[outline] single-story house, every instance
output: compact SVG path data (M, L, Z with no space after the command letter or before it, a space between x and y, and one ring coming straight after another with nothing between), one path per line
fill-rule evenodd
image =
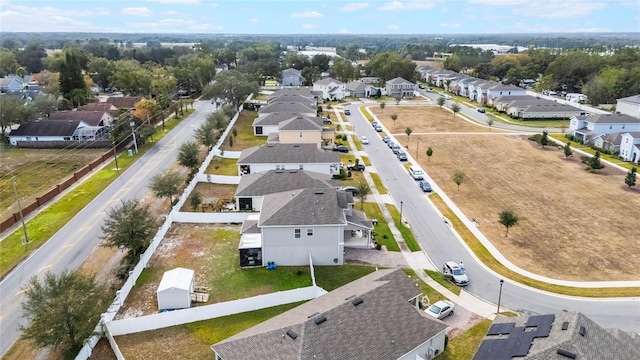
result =
M524 119L538 119L545 118L568 119L574 116L587 115L586 111L575 107L571 105L531 96L506 95L493 99L493 105L498 111L506 113L514 117Z
M346 96L362 98L367 98L377 93L377 89L373 86L369 84L359 81L353 81L346 84L345 88L345 92Z
M309 188L314 188L318 189L322 188L331 189L339 188L340 183L330 179L330 175L307 171L306 170L272 170L264 172L255 173L242 176L235 193L236 205L236 209L251 211L256 211L262 207L262 200L265 195L293 190Z
M415 95L415 91L416 85L413 83L400 77L395 78L385 82L385 91L387 96L396 98L413 98Z
M311 171L329 175L339 173L340 167L340 157L336 152L320 150L315 144L267 144L243 150L240 155L237 162L238 166L238 174L243 175L272 170L287 170L294 169Z
M17 92L21 91L24 87L22 79L16 76L8 76L0 78L0 93L4 93Z
M499 360L516 358L526 360L552 360L585 359L611 360L624 359L637 359L640 347L640 337L626 333L618 329L604 329L584 315L577 312L563 312L556 314L522 316L514 317L497 315L472 360L484 360L488 359Z
M18 146L18 142L38 142L51 141L55 142L74 141L91 141L101 139L105 137L104 127L91 126L80 120L69 120L65 121L53 120L35 120L20 124L18 128L11 131L8 136L10 144Z
M301 71L293 68L289 68L282 71L282 79L281 84L284 86L302 86L306 79L301 75Z
M573 116L570 122L569 131L574 137L576 141L581 141L584 143L591 143L595 137L603 134L636 132L640 132L640 119L624 114L597 114L586 116Z
M636 118L640 119L640 95L635 95L624 98L617 99L616 110L621 113L629 115Z
M122 108L126 109L135 110L135 104L136 104L144 98L142 96L138 96L136 97L107 97L106 102L111 104L117 108L119 109Z
M158 310L168 310L188 308L191 306L191 294L194 293L195 287L195 281L194 270L179 267L168 271L164 273L156 292L157 296Z
M252 243L253 258L260 258L263 263L252 264L258 266L272 262L278 265L293 266L309 264L310 255L315 265L343 265L344 246L367 248L374 247L371 237L372 223L363 212L353 209L354 201L351 193L324 187L320 188L306 188L264 195L257 219L248 217L244 222L239 249L242 266L243 258L243 250L247 251L246 242Z
M640 163L640 132L629 132L621 134L620 155L625 161L629 161L637 164Z
M312 359L338 359L361 360L378 359L403 360L431 359L444 351L446 324L425 314L418 305L421 294L417 286L399 269L387 269L374 272L211 346L217 360L234 360L258 358L303 360Z
M102 127L108 127L112 125L114 121L114 117L110 113L106 111L85 111L80 110L76 111L57 111L50 114L48 120L64 121L71 120L80 120L91 126Z
M322 92L321 99L332 100L339 100L345 97L346 84L341 81L329 77L316 81L313 85L313 90L316 91Z

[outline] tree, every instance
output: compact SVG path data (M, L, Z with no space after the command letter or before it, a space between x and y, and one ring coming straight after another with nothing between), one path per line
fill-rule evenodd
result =
M184 166L190 169L192 173L195 173L200 162L199 159L199 145L194 141L190 141L185 143L180 147L177 159L180 165Z
M197 140L209 150L215 145L216 140L216 130L214 122L210 121L205 121L202 125L195 130L195 136Z
M570 142L567 142L563 149L564 151L565 157L567 158L571 156L572 156L573 153L571 148L570 146Z
M428 156L429 161L430 163L430 158L433 154L433 149L430 147L429 146L426 152L427 157Z
M405 130L406 135L407 133L408 140L409 138L409 137L413 131L414 130L410 127L408 127Z
M499 223L506 227L505 237L507 237L509 228L514 226L517 225L520 220L520 218L511 210L506 209L499 213Z
M400 102L402 98L400 96L396 96L394 97L395 105L399 105Z
M190 205L193 211L197 211L202 203L202 198L201 194L197 191L195 191L191 194L190 199Z
M184 183L184 179L185 180L181 174L175 171L168 170L160 174L153 176L148 187L153 191L156 196L161 199L167 197L170 199L170 204L173 204L173 197L179 193L180 189L180 185Z
M155 116L154 115L159 112L159 107L155 100L143 98L135 104L135 109L132 114L146 122L149 117Z
M487 123L491 128L494 122L493 118L491 117L487 117Z
M32 117L32 108L24 105L24 100L22 100L18 97L4 96L0 96L0 137L4 138L7 134L7 130L11 125L24 123Z
M109 295L105 289L97 284L94 278L82 274L78 271L71 272L66 271L58 275L49 272L45 273L42 283L36 276L29 279L24 294L26 300L22 303L23 317L30 321L29 327L23 328L22 337L32 341L39 347L49 347L62 350L67 356L72 357L80 350L84 342L92 333L109 301Z
M438 106L441 107L445 104L446 100L445 101L444 97L438 97L437 101L436 101Z
M215 82L205 87L202 92L203 99L210 99L214 98L221 99L225 99L229 101L237 108L241 102L245 100L249 94L256 93L259 89L259 84L251 75L240 72L236 70L232 70L228 71L222 72L215 76Z
M459 187L463 181L465 177L465 173L459 170L455 171L452 177L453 181L457 184L458 190L459 192Z
M360 208L363 209L364 199L365 201L366 196L370 194L371 193L371 189L369 185L366 181L362 180L356 185L357 195L360 201Z
M394 127L395 125L395 123L398 117L398 115L397 114L393 114L390 116L394 123Z
M132 261L137 260L140 254L144 252L153 236L156 231L156 226L152 215L148 206L142 206L136 198L131 200L122 201L120 206L107 210L107 218L102 228L103 233L101 239L106 247L115 247L127 249L128 252L127 257Z
M386 108L386 104L385 102L381 102L379 105L381 109L382 114L383 113L385 106Z
M121 60L113 63L113 72L109 79L110 84L122 91L125 95L134 96L151 94L152 90L152 75L151 71L143 66L137 60Z
M460 106L457 103L453 103L450 107L450 108L454 115L454 119L457 113L461 110Z
M636 167L632 167L632 168L627 174L625 178L625 184L630 188L636 185L636 175L637 169Z
M604 168L604 166L601 162L600 157L601 155L599 151L596 151L593 157L587 156L582 156L581 158L581 162L587 165L587 170L598 170Z
M65 51L64 60L61 64L60 69L60 75L59 79L60 85L60 90L63 96L74 104L84 104L87 98L82 94L87 93L87 88L82 73L81 59L83 55L79 50L72 49Z
M110 85L109 79L113 72L113 66L112 62L105 58L101 57L94 57L89 60L88 66L88 70L92 77L93 80L102 90Z
M548 131L544 130L539 138L539 144L544 148L548 143Z
M0 48L0 77L5 77L6 75L15 74L16 70L20 66L17 61L14 53L5 49Z
M34 98L30 105L33 110L35 116L39 118L47 118L49 115L57 110L57 102L55 96L47 94L43 94Z
M381 78L384 81L390 80L397 77L401 77L409 81L414 81L416 76L416 64L410 58L402 57L399 53L394 51L395 52L388 52L378 53L369 60L365 66L365 69L369 75Z

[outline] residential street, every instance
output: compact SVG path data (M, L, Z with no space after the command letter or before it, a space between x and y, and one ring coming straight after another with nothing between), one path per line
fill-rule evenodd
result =
M0 284L0 292L2 299L2 306L0 310L0 355L3 355L18 338L20 325L26 323L21 317L22 289L28 279L35 275L50 271L57 273L78 267L98 244L102 225L108 208L115 206L122 200L140 198L148 191L147 186L150 178L168 168L174 163L180 145L193 138L193 129L202 123L213 107L208 101L196 101L194 104L195 112L183 121L137 161L57 233L45 244L11 272Z
M362 104L355 104L346 106L352 112L348 118L358 136L368 136L370 143L364 147L388 191L399 207L402 201L402 213L412 228L414 233L436 269L440 269L443 262L450 260L458 262L463 261L471 281L465 290L479 297L494 303L498 302L500 276L479 263L466 247L452 232L428 201L425 194L419 189L416 183L406 172L402 165L382 141L377 133L360 113L359 108ZM606 328L616 327L626 331L640 332L640 296L633 299L589 299L555 295L516 284L506 279L502 290L501 305L509 309L524 313L551 313L565 310L581 312ZM475 116L475 110L461 106L465 115Z

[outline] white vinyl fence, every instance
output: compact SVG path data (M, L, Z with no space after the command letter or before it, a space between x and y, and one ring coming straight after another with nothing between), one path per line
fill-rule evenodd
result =
M185 212L174 212L172 214L173 222L178 223L197 223L201 224L220 223L242 223L252 212L238 212L216 213Z

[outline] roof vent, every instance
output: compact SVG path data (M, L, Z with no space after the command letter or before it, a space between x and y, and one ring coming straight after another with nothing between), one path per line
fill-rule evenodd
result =
M314 313L308 316L308 318L311 318L317 316L315 315L319 315L319 312L315 312L317 313Z
M318 195L322 195L325 193L322 191L317 191L313 194Z
M290 329L285 333L292 339L295 340L298 336L298 334L294 331Z
M314 321L316 325L319 325L327 321L327 318L323 315L319 315L318 317L314 318Z
M294 148L300 147L300 145L293 145Z
M586 328L584 326L580 326L579 330L579 334L584 337L586 333Z
M564 356L571 359L575 359L577 355L568 351L561 349L557 349L557 354Z
M353 306L357 306L363 303L364 301L361 297L357 297L352 300L352 302Z
M562 330L567 330L568 328L569 322L563 322L562 326Z

